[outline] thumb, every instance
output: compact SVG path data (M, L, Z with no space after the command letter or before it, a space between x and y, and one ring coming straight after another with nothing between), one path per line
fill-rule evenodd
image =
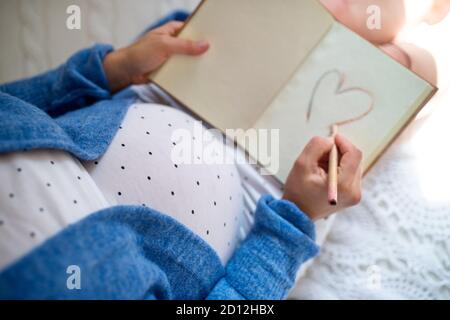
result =
M199 55L205 53L209 48L209 43L206 41L200 40L202 41L193 41L180 38L172 37L167 37L164 42L167 50L169 54L174 54L195 55Z
M341 157L339 165L342 170L342 175L346 176L350 179L358 174L361 164L363 156L362 152L347 139L343 136L338 134L335 140L338 148L341 154Z

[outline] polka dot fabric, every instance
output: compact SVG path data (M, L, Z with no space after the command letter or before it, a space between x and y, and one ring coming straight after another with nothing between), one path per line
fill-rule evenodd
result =
M86 168L109 202L117 204L147 206L173 217L197 234L215 249L224 264L228 260L239 242L245 235L249 227L249 221L245 218L244 195L239 174L234 164L206 164L203 158L204 153L194 154L193 159L197 159L199 163L177 163L172 160L172 151L179 141L172 135L176 129L191 133L191 139L204 145L204 150L216 150L224 147L222 141L211 139L211 135L202 128L199 133L195 128L195 119L180 110L157 104L136 104L130 108L108 151L97 161L84 163ZM213 158L218 155L211 152Z
M82 165L75 159L65 152L52 150L35 150L33 151L17 152L1 155L0 161L0 269L2 269L69 225L82 219L91 213L109 206L103 196Z

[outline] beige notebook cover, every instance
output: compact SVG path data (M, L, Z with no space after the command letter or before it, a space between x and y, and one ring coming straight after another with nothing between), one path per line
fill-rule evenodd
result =
M278 130L279 137L278 154L272 154L272 159L261 163L271 173L284 182L293 163L311 137L318 135L327 137L331 124L340 123L338 130L364 151L364 172L368 170L382 153L432 96L436 88L333 19L330 13L315 0L204 0L178 36L194 40L207 39L211 44L210 50L200 57L174 56L152 75L151 80L208 123L226 133L227 129L267 129ZM257 148L249 148L243 135L232 137L255 159L260 160Z

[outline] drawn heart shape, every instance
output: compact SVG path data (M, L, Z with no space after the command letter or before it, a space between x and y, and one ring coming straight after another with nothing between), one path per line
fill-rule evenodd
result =
M337 69L333 69L324 73L317 81L312 92L307 111L306 118L307 122L311 121L311 117L316 107L317 94L321 91L321 87L326 83L325 80L331 76L336 75L338 76L338 81L335 89L333 93L335 100L339 96L356 93L365 95L369 98L369 102L367 108L364 108L362 113L356 115L349 118L337 120L331 123L330 124L330 128L333 124L340 126L355 122L362 119L368 115L373 109L374 105L374 98L372 93L366 89L359 87L350 87L344 88L345 83L346 79L345 75Z

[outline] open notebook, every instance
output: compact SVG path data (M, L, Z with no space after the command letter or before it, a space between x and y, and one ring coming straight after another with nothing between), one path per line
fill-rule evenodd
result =
M339 131L364 151L364 172L369 168L435 92L436 88L401 65L335 20L327 10L314 0L205 0L200 5L181 32L180 37L197 40L206 39L211 43L211 49L202 57L174 56L152 75L152 81L208 123L224 132L228 129L279 129L279 167L263 163L280 181L285 181L293 163L311 137L316 135L328 136L331 124L340 123ZM235 140L255 159L259 159L256 148L249 148L244 138L238 136Z

